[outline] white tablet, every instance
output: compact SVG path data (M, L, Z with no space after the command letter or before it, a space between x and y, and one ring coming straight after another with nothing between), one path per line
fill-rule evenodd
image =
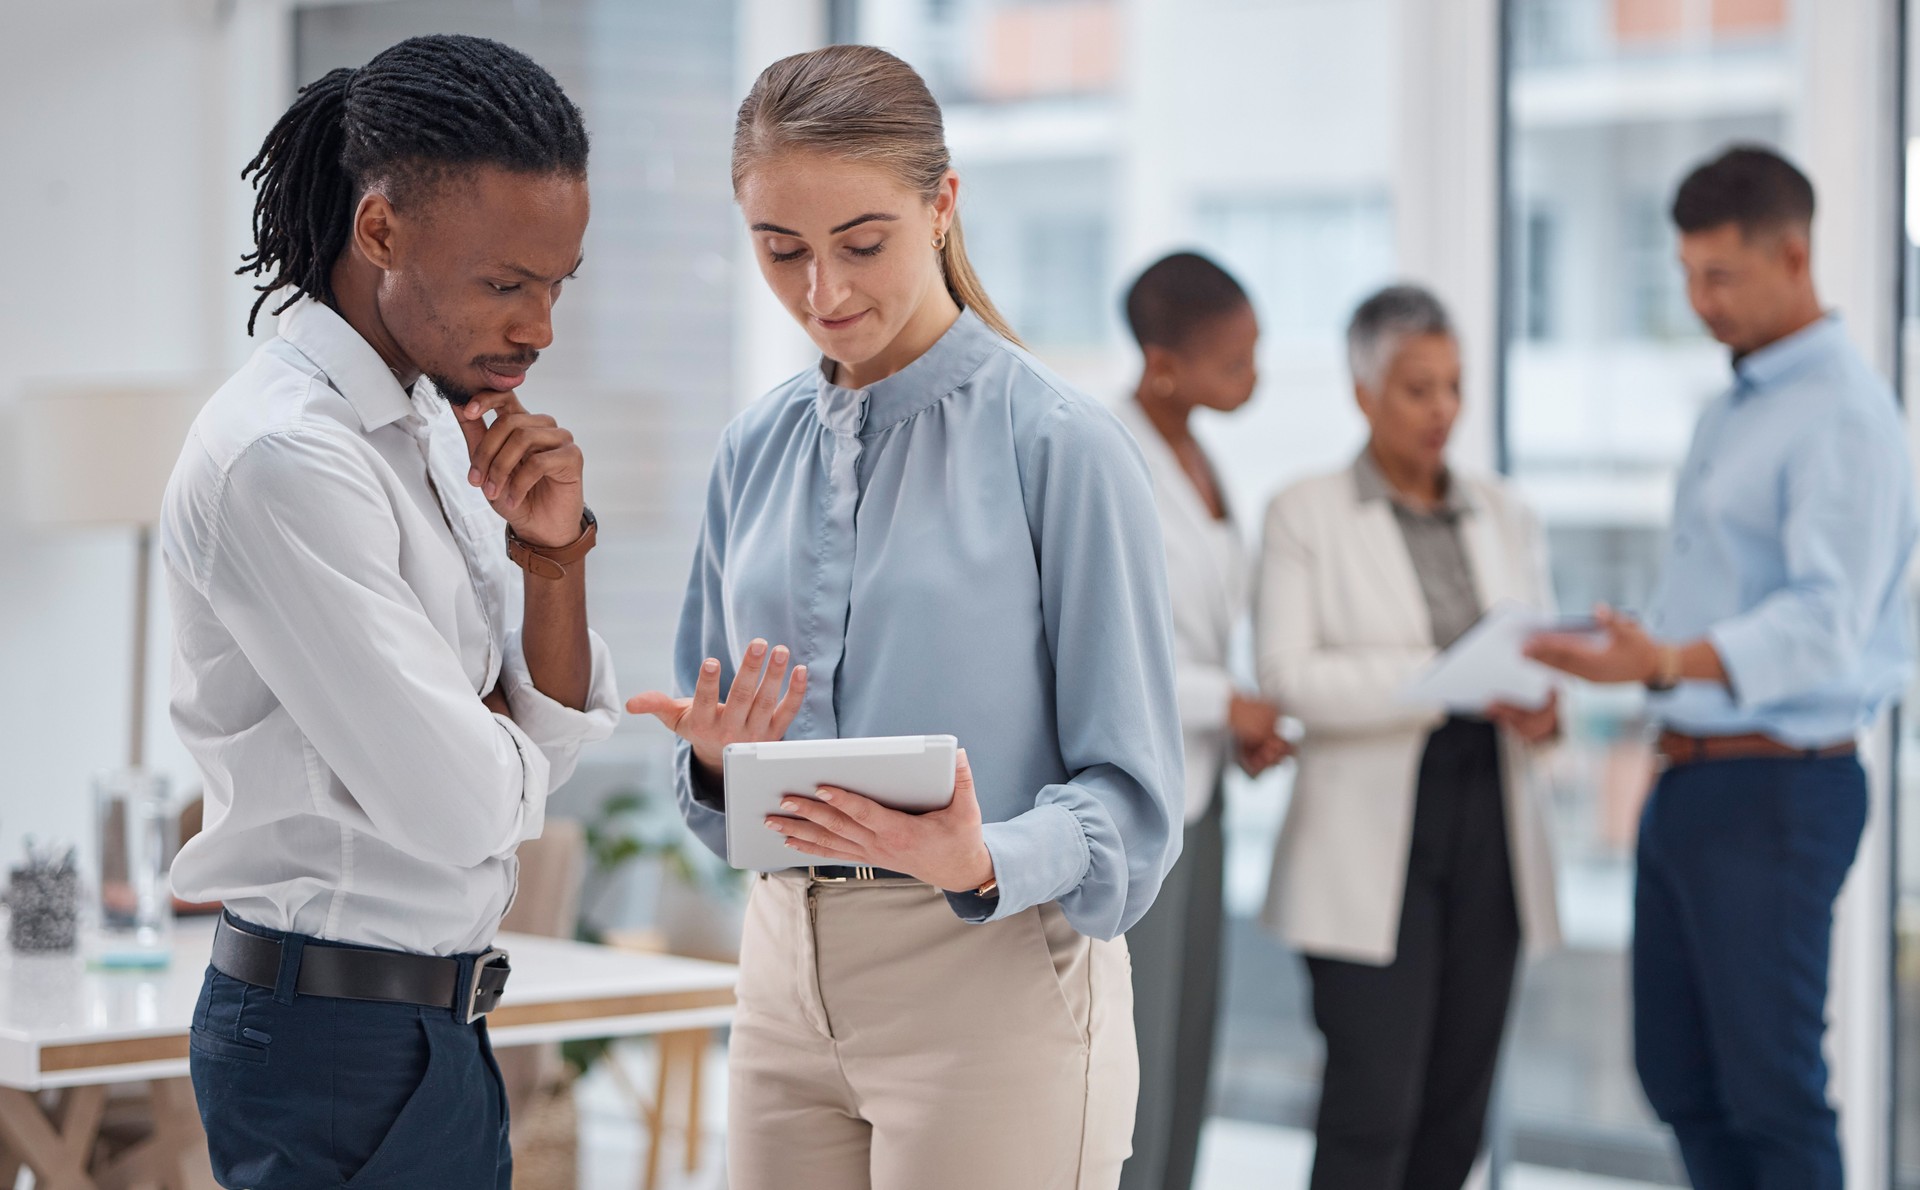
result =
M735 868L769 872L797 866L844 864L843 860L812 856L784 845L786 837L764 825L767 815L781 815L779 801L788 794L816 798L819 785L843 788L904 812L925 812L949 805L955 780L957 740L950 735L768 742L728 745L723 754L728 862Z

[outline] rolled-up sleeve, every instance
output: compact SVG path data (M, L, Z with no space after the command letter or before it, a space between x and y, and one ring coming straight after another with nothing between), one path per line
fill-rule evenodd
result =
M998 882L997 897L948 894L958 914L973 922L999 919L1056 900L1079 932L1100 939L1121 935L1145 914L1179 851L1183 781L1182 752L1164 551L1145 462L1120 422L1091 402L1067 401L1052 412L1029 458L1024 488L1039 561L1044 629L1053 660L1058 737L1069 780L1039 790L1032 810L982 828Z
M511 855L519 843L541 833L547 796L556 781L554 759L527 727L489 711L401 573L399 528L394 510L361 444L319 428L281 432L257 440L231 466L215 512L216 530L205 571L206 598L258 674L348 792L362 820L353 825L420 859L464 868ZM533 712L530 720L571 766L571 749L613 721L598 713L539 714L529 682L509 702ZM595 697L613 680L597 655Z
M549 766L549 787L557 789L571 777L583 746L608 738L617 726L622 709L609 648L598 634L589 630L592 663L589 692L585 708L577 710L560 703L539 690L531 679L520 631L509 633L503 655L501 687L512 713L512 721L546 756Z
M1706 634L1722 660L1736 704L1747 709L1781 703L1853 672L1883 610L1883 602L1909 546L1901 530L1907 471L1897 442L1890 443L1862 418L1846 416L1801 441L1785 467L1782 535L1785 571L1783 584L1747 611L1713 625Z
M698 680L701 666L708 657L721 659L723 690L732 679L732 652L726 639L723 579L730 505L734 431L730 428L722 441L709 480L707 501L697 541L674 649L674 672L676 696L690 696ZM723 790L701 779L694 766L691 744L676 736L675 771L676 797L683 817L696 837L723 860L727 855Z
M1198 733L1220 731L1229 726L1231 705L1237 687L1232 674L1226 667L1194 662L1182 661L1177 663L1176 676L1177 697L1183 725L1189 731Z

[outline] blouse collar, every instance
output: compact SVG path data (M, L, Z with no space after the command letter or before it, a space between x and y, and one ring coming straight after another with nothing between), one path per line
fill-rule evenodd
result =
M845 388L828 378L835 364L823 356L817 369L816 415L828 429L841 434L870 435L904 421L939 402L967 381L1005 340L970 311L966 309L933 345L900 371L860 389Z

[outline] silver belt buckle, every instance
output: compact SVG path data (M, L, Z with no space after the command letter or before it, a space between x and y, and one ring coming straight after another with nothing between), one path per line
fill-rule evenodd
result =
M467 986L463 990L459 1023L468 1024L487 1015L497 1006L504 992L504 982L500 989L490 992L482 988L482 977L489 968L500 967L507 976L511 971L508 951L490 948L475 959Z
M828 876L820 874L818 867L809 864L807 871L811 883L846 883L851 878L843 876Z

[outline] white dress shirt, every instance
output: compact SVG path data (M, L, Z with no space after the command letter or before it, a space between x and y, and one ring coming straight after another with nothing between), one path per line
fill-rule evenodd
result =
M372 347L327 305L303 299L281 316L278 334L211 398L190 433L164 499L160 533L174 627L173 723L205 775L204 830L183 848L172 869L175 892L191 901L221 901L246 921L324 938L432 954L472 952L488 945L515 892L518 844L541 834L547 794L570 775L582 744L610 735L620 710L607 647L594 635L591 695L585 712L565 708L533 687L520 642L522 575L505 557L502 521L468 480L469 454L451 409L426 380L404 391ZM499 683L513 717L495 716L480 697Z
M1166 549L1173 619L1177 693L1186 756L1185 821L1194 823L1205 812L1234 746L1229 721L1230 700L1240 687L1231 669L1230 656L1235 633L1248 613L1251 599L1251 569L1241 529L1233 517L1215 518L1173 451L1134 399L1128 398L1115 410L1138 442L1147 462Z

